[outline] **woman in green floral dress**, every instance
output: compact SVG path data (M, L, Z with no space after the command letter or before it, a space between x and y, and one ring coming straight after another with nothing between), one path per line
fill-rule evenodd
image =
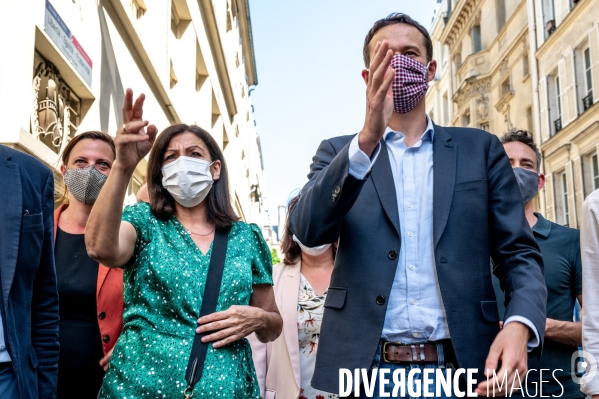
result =
M226 166L222 152L213 138L197 126L174 125L164 130L155 141L157 129L142 119L143 93L133 104L131 91L127 90L123 112L124 125L116 135L117 157L110 175L88 221L86 232L86 242L90 256L108 266L124 268L125 293L124 328L115 347L101 390L100 398L179 398L186 387L185 373L195 332L210 332L202 341L210 342L201 379L195 387L194 398L259 398L259 391L249 345L244 337L254 332L263 343L274 340L281 331L282 321L275 304L272 286L272 263L269 250L257 225L240 222L231 207ZM225 264L216 312L198 320L210 259L215 228L230 226ZM151 204L139 203L122 211L127 187L137 163L151 150L148 166L148 185Z

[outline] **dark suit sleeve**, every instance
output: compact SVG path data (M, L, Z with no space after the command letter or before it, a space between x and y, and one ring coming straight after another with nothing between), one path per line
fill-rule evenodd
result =
M35 278L33 290L31 319L32 327L32 342L38 363L37 373L39 398L56 398L59 347L58 340L58 324L59 320L57 284L55 268L53 244L53 219L54 185L53 175L49 171L42 198L44 225L44 236L39 267Z
M313 247L337 241L343 219L355 202L366 179L362 180L357 179L349 174L349 141L338 153L328 139L321 143L313 159L308 177L310 181L302 189L300 199L293 210L290 221L291 230L303 244L309 247Z
M542 347L545 329L547 292L543 272L543 260L536 241L525 217L521 195L512 169L503 147L496 136L491 135L488 150L487 165L489 192L489 214L491 249L491 255L494 265L494 274L499 278L501 286L505 293L506 310L504 320L512 316L521 316L529 320L535 325L541 342L535 351L538 356Z

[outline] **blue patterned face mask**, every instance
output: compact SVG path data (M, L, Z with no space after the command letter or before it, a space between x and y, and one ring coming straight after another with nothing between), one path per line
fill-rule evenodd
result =
M76 200L87 205L91 205L94 204L101 190L107 179L107 176L98 171L93 165L83 168L71 168L66 170L64 177L65 185Z
M523 203L526 204L535 197L538 191L538 174L534 172L521 168L513 168L520 190L522 197Z

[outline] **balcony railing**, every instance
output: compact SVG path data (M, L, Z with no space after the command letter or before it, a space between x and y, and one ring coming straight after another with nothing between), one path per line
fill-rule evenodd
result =
M587 96L583 98L583 112L590 108L593 104L593 94L592 89Z
M558 133L561 129L562 131L562 121L561 117L557 119L554 122L555 129L555 133Z

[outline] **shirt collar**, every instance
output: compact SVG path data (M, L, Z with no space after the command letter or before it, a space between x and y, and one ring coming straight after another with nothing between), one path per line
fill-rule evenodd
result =
M532 230L533 232L546 238L549 236L551 229L551 222L544 218L540 213L534 212L534 215L538 217L537 223L533 226Z
M426 140L430 135L430 140L432 143L434 136L434 126L432 121L428 114L425 114L427 119L427 125L426 129L422 135L420 140ZM389 127L387 127L383 136L383 139L386 141L390 133L396 133L401 137L405 136L404 135L404 134L400 132L396 132L392 129Z

